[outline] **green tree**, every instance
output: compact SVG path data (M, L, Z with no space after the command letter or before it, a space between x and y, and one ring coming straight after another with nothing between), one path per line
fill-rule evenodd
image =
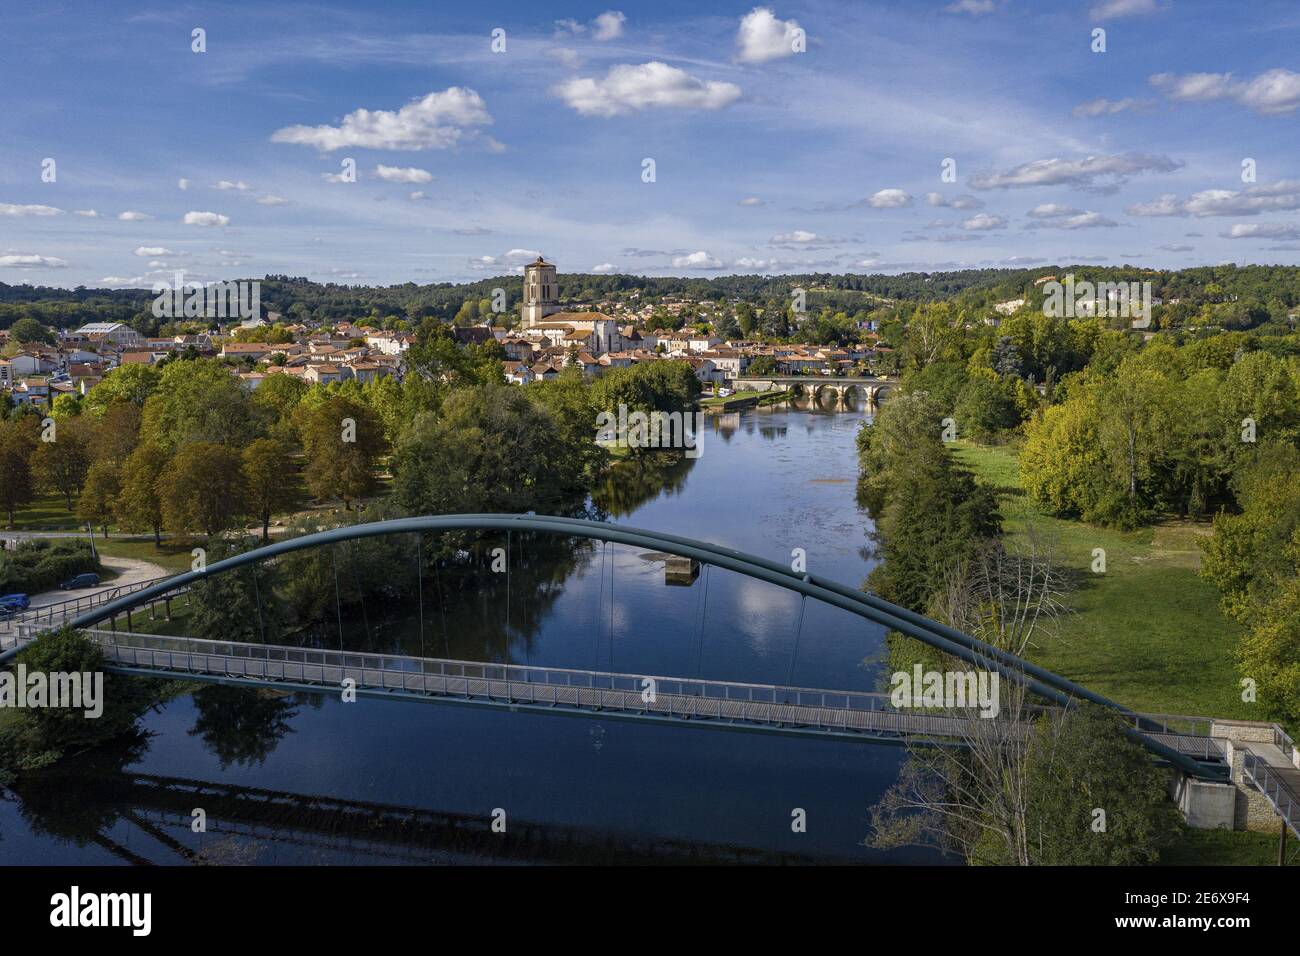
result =
M346 509L375 487L374 466L385 448L382 423L363 402L341 395L337 395L312 408L301 406L296 417L307 460L305 476L308 489L318 500L340 498Z
M294 508L298 501L293 451L283 442L270 438L253 441L242 453L242 466L248 507L262 522L262 542L269 542L269 524L273 513Z
M35 416L25 416L19 419L0 420L0 506L7 512L9 529L14 527L14 515L18 509L33 500L34 482L30 461L38 440L39 424Z
M163 514L158 482L169 461L167 452L155 444L142 444L133 450L121 467L119 492L115 501L114 512L118 524L124 530L132 532L153 531L156 546L161 544L161 532L163 524Z
M245 509L240 457L238 452L226 446L212 442L194 442L182 447L165 467L157 482L164 527L173 532L190 533L200 532L212 537L233 527Z
M63 495L69 512L74 508L74 498L84 482L92 460L90 444L90 424L76 418L56 423L50 431L45 432L32 455L32 470L39 483L51 490ZM53 440L46 440L46 433Z
M33 318L21 318L10 327L9 331L11 340L21 346L36 344L53 344L54 338L50 330Z
M236 377L227 366L215 360L175 361L164 368L157 388L144 404L142 438L171 450L190 441L214 442L239 447L256 436L257 426L250 400Z
M115 498L120 489L120 478L118 466L114 463L106 460L99 460L90 465L78 502L77 517L91 527L99 524L106 539L108 535L108 522L114 511Z

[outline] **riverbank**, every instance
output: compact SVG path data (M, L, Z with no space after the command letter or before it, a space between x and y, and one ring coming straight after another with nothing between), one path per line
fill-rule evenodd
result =
M1217 590L1198 576L1200 561L1199 540L1210 533L1209 522L1170 521L1131 532L1115 531L1053 516L1027 496L1021 484L1015 448L958 442L953 453L981 481L997 489L1007 538L1010 542L1034 529L1052 539L1064 564L1077 575L1079 587L1066 598L1071 612L1062 618L1058 635L1030 651L1031 660L1138 711L1257 720L1259 715L1241 701L1234 659L1242 628L1219 612ZM1094 550L1100 548L1105 552L1105 573L1093 573Z
M736 411L743 408L775 405L793 398L793 390L774 390L765 392L752 392L736 393L730 396L712 396L700 399L697 403L701 410L716 413Z

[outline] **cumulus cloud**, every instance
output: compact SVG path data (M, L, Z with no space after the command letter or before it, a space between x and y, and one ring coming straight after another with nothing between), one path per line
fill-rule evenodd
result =
M1251 80L1236 80L1231 73L1196 73L1186 74L1158 73L1149 77L1149 82L1172 100L1187 102L1205 102L1224 99L1230 99L1259 113L1267 115L1290 114L1300 107L1300 74L1283 68L1267 70Z
M68 264L66 260L56 257L45 256L34 254L6 254L0 256L0 267L22 269L44 269L65 268Z
M557 85L553 90L565 103L583 115L610 117L653 108L720 109L738 100L742 91L735 85L727 82L703 81L682 70L659 61L653 61L640 65L623 64L612 66L604 78L577 77Z
M627 17L620 11L611 10L598 15L592 22L592 38L597 41L603 42L615 39L623 35Z
M237 181L221 180L213 184L212 188L224 191L232 191L245 192L251 190L252 187L244 181Z
M1036 221L1030 224L1030 228L1051 228L1069 230L1092 228L1108 228L1118 226L1116 222L1095 211L1088 211L1053 203L1046 203L1037 206L1027 214Z
M1090 12L1093 19L1098 21L1136 15L1144 15L1158 12L1161 8L1155 0L1102 0L1092 7Z
M190 180L186 178L179 178L177 184L179 189L183 191L188 190L190 184Z
M674 257L671 261L671 265L676 268L707 270L715 270L723 268L723 263L717 258L702 250L685 255Z
M434 91L405 105L396 111L359 109L347 115L339 126L290 126L274 131L272 142L308 145L324 152L350 147L407 151L450 148L475 133L472 128L492 124L492 119L481 96L471 88L451 87L443 91Z
M902 208L911 206L913 202L913 197L903 189L886 188L878 191L869 198L868 203L872 208Z
M961 225L963 229L970 231L985 231L1003 229L1009 224L1005 217L980 213L963 221Z
M139 246L134 251L134 256L149 258L154 258L164 256L174 256L178 254L164 247L158 246L151 247L143 246Z
M1235 224L1220 234L1223 238L1236 239L1252 239L1291 240L1300 239L1300 228L1278 224L1257 224Z
M1051 158L1029 162L1002 173L983 173L972 176L968 183L974 188L983 190L1021 188L1050 185L1066 185L1082 189L1111 189L1131 176L1146 172L1172 172L1183 165L1165 156L1131 153L1089 156L1078 159Z
M797 21L793 19L785 21L778 19L769 7L756 7L741 19L736 39L737 59L747 63L761 63L795 54L796 43L802 32Z
M0 216L17 217L21 218L32 217L47 217L61 215L64 210L46 205L32 204L22 204L0 203Z
M769 239L769 244L774 246L803 249L823 248L832 245L843 243L845 239L821 235L810 231L796 229L789 233L773 235Z
M276 195L269 194L258 198L256 202L261 205L268 206L277 206L289 203L289 200Z
M119 214L118 219L121 221L134 222L151 220L153 217L143 212L133 210L129 210Z
M1129 206L1126 211L1130 215L1145 217L1192 217L1256 215L1263 212L1300 210L1300 180L1280 180L1273 183L1250 186L1242 190L1229 190L1217 189L1200 191L1185 199L1179 199L1175 194L1165 194L1149 202Z
M590 271L595 274L605 275L617 273L617 267L611 263L602 263L593 266Z
M523 265L542 256L538 250L519 248L513 248L502 254L497 256L484 255L470 259L471 267L478 270L494 267L504 267L513 269L517 271L522 270Z
M397 167L380 164L375 167L375 174L384 181L412 184L428 183L433 179L433 175L426 170L413 167Z
M928 192L925 198L927 205L934 207L942 207L962 210L983 208L984 202L976 197L966 194L948 198L937 192Z
M760 272L770 271L778 267L781 261L775 259L764 259L749 257L740 257L734 261L733 266L735 268Z
M89 209L85 210L74 210L75 215L87 218L99 218L100 214L94 209Z
M185 214L182 220L183 224L208 227L225 226L229 224L229 218L224 215L212 212L200 211L190 211Z

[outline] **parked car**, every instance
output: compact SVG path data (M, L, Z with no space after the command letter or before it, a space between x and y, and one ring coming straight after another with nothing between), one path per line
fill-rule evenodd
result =
M60 588L64 590L70 590L91 587L97 585L100 580L98 574L91 572L79 574L61 584Z
M0 614L13 614L28 609L30 602L27 594L23 593L12 593L0 596Z

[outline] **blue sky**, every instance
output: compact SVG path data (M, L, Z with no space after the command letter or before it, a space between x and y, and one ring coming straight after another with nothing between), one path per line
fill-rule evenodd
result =
M540 251L564 270L707 276L739 272L889 272L1073 261L1175 268L1232 261L1295 263L1300 252L1300 72L1300 4L1162 0L911 0L907 2L573 3L63 3L0 3L0 282L145 287L180 270L202 281L279 272L347 283L462 281L510 272ZM356 161L356 182L337 181L345 158ZM206 31L206 53L191 51L194 28ZM1092 52L1094 29L1104 29L1106 52ZM495 29L505 30L505 52L491 49ZM55 160L54 182L42 181L44 159ZM654 159L655 182L643 182L644 159ZM943 180L943 160L955 160L955 182ZM1242 181L1245 159L1254 160L1254 182Z

